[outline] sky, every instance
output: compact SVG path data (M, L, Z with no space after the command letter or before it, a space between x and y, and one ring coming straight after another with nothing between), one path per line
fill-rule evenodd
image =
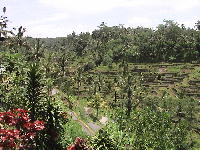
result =
M198 20L200 20L200 0L0 0L0 9L3 9L4 5L7 9L6 14L10 22L8 23L9 27L18 27L23 26L26 30L25 36L38 37L64 37L73 32L74 30L76 33L85 32L91 32L95 29L97 29L101 22L105 22L109 26L113 26L121 24L127 27L136 27L140 26L152 28L156 28L160 24L162 24L164 19L167 20L173 20L181 25L182 23L187 27L193 28Z

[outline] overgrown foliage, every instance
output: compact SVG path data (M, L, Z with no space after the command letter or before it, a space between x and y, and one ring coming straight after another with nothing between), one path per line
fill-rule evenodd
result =
M98 28L91 33L83 33L77 34L74 32L66 37L60 38L40 38L23 37L25 30L22 26L18 28L14 35L14 31L7 31L7 26L8 20L5 16L6 8L3 8L3 14L0 19L0 110L5 113L0 113L0 146L9 147L5 144L13 145L11 149L19 149L20 144L29 149L44 150L48 149L57 150L62 150L67 148L69 150L87 149L112 150L164 150L168 149L173 150L186 150L199 149L200 145L199 136L200 132L199 121L199 79L199 65L200 43L199 20L194 28L188 28L173 21L168 20L164 20L164 24L158 25L156 29L139 27L135 28L125 27L121 25L110 27L103 22ZM87 137L88 131L82 129L89 129L89 123L94 123L102 128L93 136ZM29 137L29 131L34 131L39 129L42 130L36 134L31 132ZM101 122L100 117L107 118L107 122ZM26 121L18 125L19 120ZM41 119L43 122L36 121ZM88 109L89 112L83 109Z

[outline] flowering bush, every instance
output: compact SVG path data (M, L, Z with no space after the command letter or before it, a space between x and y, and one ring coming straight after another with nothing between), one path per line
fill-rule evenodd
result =
M86 145L86 141L84 139L77 137L74 144L67 148L67 150L89 150L88 146Z
M39 131L44 129L44 123L45 122L36 120L38 121L31 122L31 121L28 115L28 111L21 109L14 109L14 110L6 112L0 112L0 122L3 126L5 128L0 127L0 147L7 147L19 149L24 148L27 146L28 146L29 141L34 139L36 137L36 133Z

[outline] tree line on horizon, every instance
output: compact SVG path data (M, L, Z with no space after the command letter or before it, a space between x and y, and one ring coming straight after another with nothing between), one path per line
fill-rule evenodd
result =
M89 57L91 61L95 63L97 66L101 64L106 65L110 65L114 62L116 63L125 60L131 63L145 63L168 62L199 62L200 50L200 20L195 24L196 28L186 28L183 24L179 25L178 23L171 20L164 20L163 24L158 25L156 29L140 27L134 28L129 27L127 28L122 25L115 26L109 27L103 21L92 33L86 32L82 32L79 34L73 33L66 36L67 37L47 38L42 38L40 39L47 48L53 51L58 51L74 53L78 58L83 57ZM28 37L27 39L34 41L34 38Z

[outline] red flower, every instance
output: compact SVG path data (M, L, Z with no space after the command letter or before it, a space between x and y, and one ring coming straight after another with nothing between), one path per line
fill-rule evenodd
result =
M32 130L34 128L34 124L29 122L26 123L22 126L28 130Z
M18 109L14 109L13 112L17 112L24 113L30 112L28 111L23 109L17 108Z
M67 148L67 150L88 150L88 146L86 145L86 141L83 139L79 137L77 137L74 144Z
M35 130L39 131L40 130L44 129L45 127L44 128L44 123L45 122L41 121L38 120L34 122L35 128Z
M6 112L0 112L0 122L12 126L14 126L16 129L9 130L5 129L0 129L0 147L10 147L14 148L16 145L20 145L20 147L22 147L26 145L26 143L35 138L36 134L36 132L45 128L44 126L44 122L42 121L38 121L38 120L32 123L31 121L30 123L30 119L26 110L20 109L15 109L11 112L12 111ZM18 129L24 129L22 130L16 130Z
M67 150L76 150L75 147L75 145L73 145L69 147L68 146Z
M19 109L15 109L12 111L16 113L17 112L16 118L17 117L18 118L18 122L20 122L17 124L23 124L31 120L30 119L28 116L28 113L29 111L18 108Z
M0 129L0 145L6 147L14 147L16 144L16 139L17 141L20 137L20 131L15 129L12 130Z
M10 135L15 138L18 139L20 135L20 131L19 130L13 129L14 130L9 130Z
M44 122L42 121L37 121L39 120L36 121L32 123L29 122L24 124L23 127L27 129L28 130L34 130L38 131L44 129L45 127L44 126Z
M36 132L27 132L29 133L23 133L25 134L20 137L20 138L24 140L22 141L28 141L34 139L36 135Z
M75 141L76 144L78 145L84 142L82 138L78 137L77 137Z
M1 112L0 115L0 121L1 121L9 125L16 125L16 121L15 117L16 117L14 113L10 112Z

